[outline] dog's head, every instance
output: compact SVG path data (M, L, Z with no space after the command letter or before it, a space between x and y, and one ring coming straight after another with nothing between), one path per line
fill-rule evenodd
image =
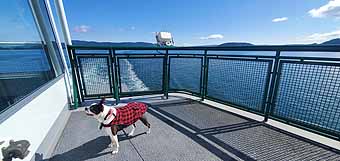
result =
M88 116L93 116L97 118L99 114L103 112L104 108L103 103L105 102L105 98L102 98L100 102L98 103L96 103L92 104L89 108L85 108L85 111Z

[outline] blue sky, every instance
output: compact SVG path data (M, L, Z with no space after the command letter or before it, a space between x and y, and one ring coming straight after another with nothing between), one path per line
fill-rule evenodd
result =
M333 36L326 36L340 30L340 19L335 16L340 17L340 6L329 9L337 14L332 14L327 11L323 11L321 7L332 3L328 0L213 0L209 1L205 0L173 0L169 1L149 0L147 1L135 0L96 1L92 0L72 1L64 0L65 8L73 39L105 41L138 41L155 42L153 32L160 31L167 31L172 32L176 45L188 45L217 44L225 42L237 41L248 42L256 44L280 44L321 42ZM313 8L320 14L325 13L330 14L319 17L310 13ZM339 1L335 1L330 7L340 5ZM277 18L276 22L272 21Z
M0 34L0 42L17 41L23 42L24 41L41 41L39 34L35 25L29 5L27 1L25 0L1 0L0 3L0 27L1 25Z
M154 32L161 31L167 31L172 32L176 45L194 45L217 44L225 42L248 42L256 44L284 44L307 43L319 43L334 38L340 37L340 0L209 0L173 0L169 1L151 0L64 0L64 4L71 34L72 39L121 42L134 42L138 41L151 42L155 42ZM0 33L0 41L6 38L6 33L13 33L13 23L22 21L24 14L25 25L29 21L33 25L27 25L24 31L16 29L17 33L32 31L34 30L33 20L28 20L29 10L30 8L19 6L19 12L12 10L19 4L9 5L12 1L6 0L0 2L0 9L2 9L2 13L9 13L10 15L1 14L0 16L3 29ZM31 33L27 35L38 35Z

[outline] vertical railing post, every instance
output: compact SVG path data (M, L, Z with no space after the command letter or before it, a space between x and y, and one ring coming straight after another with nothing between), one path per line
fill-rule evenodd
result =
M201 98L202 102L204 100L206 96L207 86L207 81L208 71L208 67L207 62L208 64L207 55L207 50L204 50L204 60L202 68L203 66L203 81L201 89L202 89Z
M113 77L114 91L113 89L114 93L114 97L116 100L116 105L119 104L120 100L119 91L120 93L119 88L120 88L119 85L119 77L118 70L119 66L118 66L116 54L115 50L111 49L110 52L111 50L111 59L112 57L111 62L115 63L114 64L113 68L112 66Z
M114 81L115 77L114 68L114 58L112 49L109 49L109 75L110 81L109 79L110 89L112 93L112 98L116 99L114 98L116 98L114 92L115 92Z
M169 85L169 70L168 72L169 66L170 64L168 63L169 59L168 54L169 56L168 51L167 49L164 57L163 68L163 88L164 96L167 100L168 99Z
M277 78L279 62L280 58L280 51L278 50L277 49L275 58L274 63L274 65L271 78L269 89L268 97L266 102L265 115L264 122L268 121L269 116L273 107L274 101L274 95L275 85L278 78ZM265 92L267 92L266 90Z
M73 59L74 57L75 68L76 82L78 89L79 93L78 94L78 100L79 102L83 102L84 100L85 87L83 86L84 82L85 81L81 81L81 79L84 80L83 75L83 73L81 78L80 73L82 69L78 69L80 68L80 65L76 56L76 54L75 49L72 49Z
M72 75L72 79L73 93L73 109L77 109L79 105L79 102L80 98L78 92L79 92L77 83L76 74L76 69L75 69L77 65L76 66L76 61L73 54L74 50L70 50L72 49L68 46L68 52L69 58L71 65L72 73L71 71Z

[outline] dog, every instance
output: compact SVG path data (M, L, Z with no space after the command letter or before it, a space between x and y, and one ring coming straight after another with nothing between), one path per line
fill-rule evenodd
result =
M112 154L118 153L119 146L118 139L117 135L118 131L122 130L132 125L132 129L128 136L133 136L136 127L135 123L139 120L148 128L146 134L150 134L150 124L146 118L145 114L147 110L151 105L146 103L138 102L131 102L121 107L117 108L111 107L104 104L106 98L104 98L98 103L92 104L89 108L85 108L85 111L88 116L92 116L98 120L100 124L99 129L104 128L106 132L110 137L112 143L108 146L113 149Z

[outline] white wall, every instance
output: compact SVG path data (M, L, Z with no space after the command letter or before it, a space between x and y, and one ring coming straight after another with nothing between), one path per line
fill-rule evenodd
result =
M38 96L2 123L0 125L0 140L7 138L11 139L18 140L24 139L30 141L31 145L29 149L31 151L28 156L24 160L29 161L35 153L35 152L46 136L67 103L67 95L65 85L64 78L62 78Z

